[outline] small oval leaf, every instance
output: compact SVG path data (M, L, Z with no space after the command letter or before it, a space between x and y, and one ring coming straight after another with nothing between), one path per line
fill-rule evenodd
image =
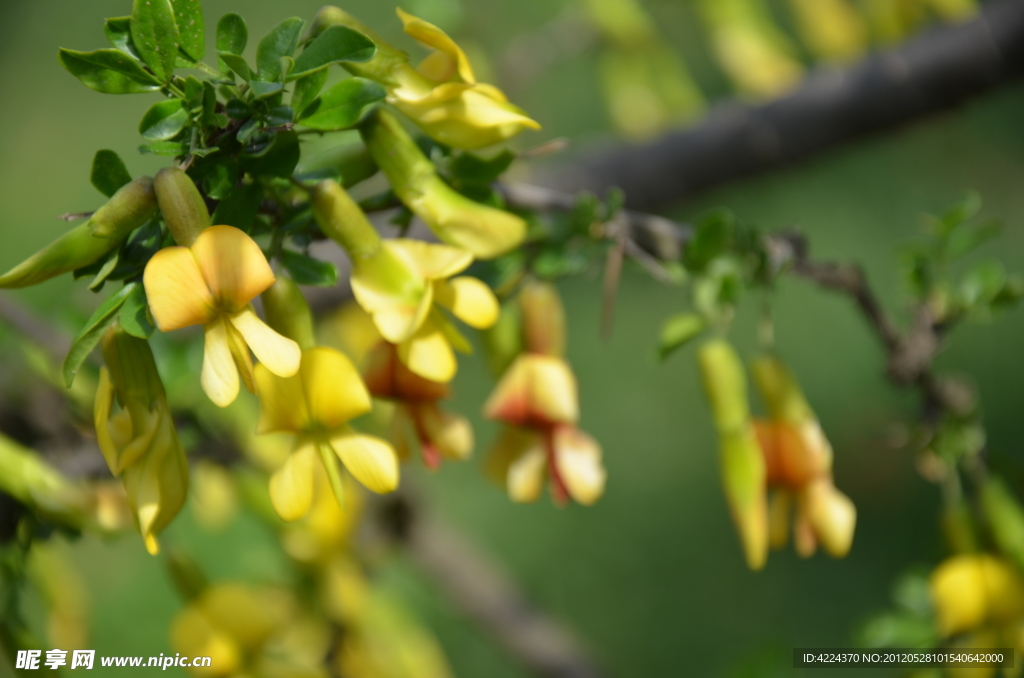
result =
M330 88L317 100L302 112L301 124L314 129L325 131L341 130L351 127L358 123L371 107L383 100L386 94L382 86L375 82L361 78L353 77L340 82Z
M342 62L364 62L372 58L376 50L374 43L367 37L345 26L335 25L327 28L309 45L295 61L295 65L288 77L289 81L294 80L331 65Z
M90 178L92 185L107 197L111 197L122 187L131 182L131 177L123 161L115 151L105 149L97 151L93 160Z
M101 304L75 337L63 364L63 373L66 385L70 389L78 370L98 343L107 329L117 320L118 312L139 283L129 283L117 293L108 298Z
M154 141L165 141L171 139L181 132L189 121L189 112L184 102L179 99L170 99L156 103L150 107L144 115L139 126L139 132L144 138Z
M161 82L167 82L171 79L177 58L180 37L170 0L135 0L130 25L132 39L136 48L146 64Z
M327 286L332 286L336 284L338 279L338 272L336 266L332 263L319 260L304 254L283 249L280 254L281 263L288 271L293 280L300 285Z
M281 57L291 57L297 47L300 34L304 23L302 19L295 17L283 21L276 26L265 36L261 40L257 49L257 67L259 80L266 82L273 82L281 80Z
M201 0L171 0L173 13L180 38L180 48L194 63L202 60L205 50L205 23L202 11Z
M144 69L137 60L117 49L108 48L89 52L81 52L65 49L60 50L59 59L62 66L89 88L102 93L115 94L141 93L154 91L160 89L160 82Z

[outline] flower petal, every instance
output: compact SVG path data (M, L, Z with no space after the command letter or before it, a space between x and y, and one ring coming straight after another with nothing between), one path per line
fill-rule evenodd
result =
M317 461L317 444L312 441L303 441L289 456L283 465L272 474L269 484L270 497L275 510L282 520L293 521L303 517L308 513L312 503L314 491L315 465Z
M542 448L539 444L530 448L509 465L506 481L506 489L513 502L524 503L536 501L541 495L544 485L547 460Z
M603 494L607 478L607 474L601 459L601 448L598 442L586 433L573 427L561 427L554 433L554 444L558 469L571 497L578 503L589 506L596 502Z
M168 247L157 252L148 262L145 269L143 279L150 309L158 328L164 332L198 324L206 324L216 316L214 299L197 263L190 250L184 247Z
M474 445L474 436L471 424L465 417L442 409L435 403L427 403L415 408L415 413L419 416L423 431L429 442L434 445L445 459L465 460L471 455Z
M428 321L409 339L398 345L399 358L412 372L428 380L443 383L451 381L457 370L457 363L451 346L444 334L435 323Z
M497 322L500 311L498 300L487 285L478 279L466 276L461 276L450 280L435 282L435 295L436 303L448 309L458 318L475 329L486 329L491 327Z
M259 361L275 374L283 377L292 376L298 372L301 360L301 349L296 342L277 333L262 321L250 306L229 317L231 324L237 329Z
M432 24L396 8L396 13L403 23L406 34L423 44L447 55L456 62L459 76L466 83L475 83L475 77L466 55L459 47L443 30Z
M111 415L115 394L107 367L101 367L94 403L94 423L98 445L111 472L118 467L118 447L115 445L111 430Z
M384 493L391 492L397 488L399 479L398 459L394 449L386 441L372 436L356 433L346 428L339 434L331 438L330 444L346 468L358 481L373 492Z
M358 372L349 359L339 351L325 347L314 347L303 352L300 373L305 400L308 405L312 423L320 428L334 429L348 421L369 412L371 408L370 396Z
M805 497L808 517L817 538L825 552L835 558L845 557L851 548L856 524L856 509L852 501L844 494L834 487L829 479L821 479L811 483L805 491Z
M448 278L468 268L473 260L472 254L464 249L441 244L431 243L420 240L397 238L383 242L383 246L390 250L427 280L436 280Z
M273 432L290 432L299 433L309 429L311 419L304 393L301 375L297 374L287 377L280 377L272 373L266 365L260 363L255 366L254 372L259 398L259 421L256 432L260 435Z
M203 230L191 247L192 252L213 297L225 308L232 312L241 310L254 298L274 284L275 277L260 247L244 232L232 226L213 226Z
M564 423L572 424L578 420L577 384L571 369L564 361L558 358L533 354L522 354L506 371L484 406L485 416L516 425L546 425Z
M374 323L383 336L390 341L397 343L407 338L419 328L432 304L432 288L411 262L390 246L390 241L385 241L372 257L355 262L350 281L353 293L360 306L373 316Z
M229 344L228 330L224 320L219 319L205 326L204 358L201 375L202 388L214 403L221 407L226 407L234 401L239 391L239 377Z

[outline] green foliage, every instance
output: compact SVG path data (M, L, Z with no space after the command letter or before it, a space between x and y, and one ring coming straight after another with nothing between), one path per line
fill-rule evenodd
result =
M703 316L693 313L679 313L666 320L662 327L657 351L659 359L663 361L669 357L674 352L702 334L707 328L707 321Z
M107 48L85 53L61 48L59 55L60 63L73 75L89 88L102 93L113 94L125 94L151 92L160 89L160 82L137 61L123 51Z
M106 330L119 318L119 313L136 287L140 287L142 283L129 283L116 293L112 295L101 304L81 329L74 339L63 366L63 374L67 388L71 387L79 370L92 351L98 344Z
M94 187L107 197L111 197L122 187L131 181L131 177L122 159L113 150L100 150L95 154L90 175L90 180Z

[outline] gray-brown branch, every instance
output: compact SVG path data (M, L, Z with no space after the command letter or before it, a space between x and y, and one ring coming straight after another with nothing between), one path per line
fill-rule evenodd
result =
M823 68L811 74L794 93L758 107L731 102L714 109L696 126L669 133L649 143L636 145L618 144L580 154L574 161L555 165L535 181L570 192L586 189L599 193L614 185L623 189L633 209L652 211L680 202L700 191L742 177L766 172L836 147L869 134L882 132L945 110L1024 76L1024 0L998 0L982 5L980 17L968 23L936 27L891 50L872 55L846 70Z

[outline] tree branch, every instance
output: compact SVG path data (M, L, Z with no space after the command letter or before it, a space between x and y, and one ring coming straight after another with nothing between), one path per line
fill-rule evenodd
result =
M870 134L891 130L905 123L943 111L1024 76L1024 1L999 0L983 4L980 16L971 22L937 27L889 51L874 54L846 70L820 69L810 75L794 93L758 107L729 102L711 111L701 123L687 129L671 132L649 143L638 145L606 145L603 149L581 154L575 162L552 166L536 182L573 192L584 189L601 192L614 185L623 189L632 208L651 211L682 201L698 192L735 179L776 169Z

